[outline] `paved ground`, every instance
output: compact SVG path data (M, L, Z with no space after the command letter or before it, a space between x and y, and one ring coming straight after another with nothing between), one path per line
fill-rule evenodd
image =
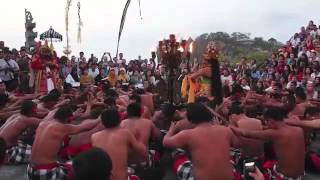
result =
M19 165L21 166L4 166L0 168L0 179L3 180L27 180L26 173L26 168L28 168L24 165ZM168 167L164 180L178 180L174 177L176 176L170 171L170 167ZM307 174L305 180L319 180L320 178L320 174ZM313 143L313 147L311 147L315 150L320 150L320 136L317 137L319 137L316 143Z

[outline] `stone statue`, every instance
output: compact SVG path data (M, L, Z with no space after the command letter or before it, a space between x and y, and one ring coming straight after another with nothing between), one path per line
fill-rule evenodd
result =
M25 10L25 28L26 30L25 35L26 39L25 46L26 48L30 53L31 49L35 49L36 44L35 41L36 36L37 38L38 33L33 31L33 30L36 26L36 23L33 23L33 18L31 12L26 9Z

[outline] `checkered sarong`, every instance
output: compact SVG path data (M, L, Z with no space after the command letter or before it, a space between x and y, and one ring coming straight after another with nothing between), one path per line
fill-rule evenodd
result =
M182 149L176 149L172 152L172 156L174 160L175 158L174 166L173 168L179 180L193 180L195 179L192 172L193 167L192 163L187 156L185 151Z
M28 165L27 171L27 175L29 180L67 180L68 178L69 168L63 165L55 164L57 165L53 165L53 168L42 168L44 169L39 168L35 168L30 165Z
M181 165L178 167L177 176L180 180L193 180L195 179L192 172L192 168L193 166L191 161L187 161L185 162Z
M7 148L6 154L8 159L8 163L11 164L23 164L28 163L31 155L32 146L29 145L22 142L23 141L18 141L17 145L12 147L8 149Z

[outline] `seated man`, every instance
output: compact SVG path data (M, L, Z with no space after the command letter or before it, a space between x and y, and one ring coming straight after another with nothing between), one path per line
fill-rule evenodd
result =
M241 152L238 157L235 157L234 160L237 165L236 166L239 171L239 172L243 172L243 161L247 159L254 159L257 165L258 165L260 169L264 160L264 142L260 140L250 139L240 137L242 138L239 138L241 145ZM263 129L261 121L256 119L247 117L244 113L239 104L233 103L229 111L229 116L230 124L231 124L241 129L250 130L261 130Z
M112 160L113 164L112 175L112 179L117 180L131 179L133 180L138 178L133 175L128 173L128 154L133 151L137 157L133 159L138 159L142 162L146 159L147 151L146 147L141 143L137 141L133 134L129 131L125 129L120 128L120 119L118 111L114 109L108 109L101 114L101 120L106 129L92 135L92 145L99 148L103 149L107 153L109 154Z
M155 126L152 121L151 121L147 119L141 118L141 105L137 103L132 103L134 104L130 104L127 108L127 119L121 122L121 127L128 129L130 132L134 134L138 141L144 144L149 151L148 161L147 162L148 167L154 167L154 165L160 161L160 154L154 150L150 149L149 148L149 143L151 139L155 142L160 142L162 137L161 133Z
M79 125L75 125L67 124L70 119L72 119L73 113L69 106L65 106L58 109L54 115L52 120L45 121L41 122L36 132L35 140L33 144L31 157L27 172L28 179L65 179L68 177L68 173L71 168L64 164L57 163L57 156L60 149L65 138L70 135L77 134L84 131L90 130L97 125L98 121L88 121L84 122Z
M202 180L223 179L227 179L231 180L234 179L232 164L230 162L229 150L231 145L237 147L238 145L237 139L229 128L212 124L212 115L208 109L203 105L199 103L188 104L187 111L187 117L189 121L196 125L196 127L188 130L184 130L175 135L176 131L175 123L172 123L168 132L163 141L164 146L172 148L185 148L190 152L192 161L191 163L186 156L181 156L177 158L174 167L179 178L184 179L198 179Z
M284 179L293 179L298 180L303 179L305 166L304 161L305 153L304 134L301 128L294 127L286 125L284 121L285 114L283 110L279 108L274 108L272 107L267 109L264 113L264 118L267 122L269 129L261 131L246 130L233 127L232 128L235 134L248 138L252 138L257 139L268 141L272 141L274 150L277 158L277 162L270 163L269 167L269 178L273 178L281 180Z
M111 178L112 165L112 161L110 157L107 153L102 150L98 148L94 148L86 152L84 152L80 154L73 160L74 180L87 180L91 179L96 180L110 180Z
M24 101L21 107L20 114L15 115L9 118L6 122L0 129L0 137L4 139L6 143L7 149L6 153L7 155L7 162L15 164L24 163L28 163L31 153L31 145L25 143L17 139L27 128L37 128L41 120L37 118L31 117L36 114L37 108L36 104L31 101Z
M163 105L160 111L156 111L153 116L152 120L156 126L158 128L162 131L168 131L172 122L181 120L183 115L180 114L172 104L171 104L168 103Z

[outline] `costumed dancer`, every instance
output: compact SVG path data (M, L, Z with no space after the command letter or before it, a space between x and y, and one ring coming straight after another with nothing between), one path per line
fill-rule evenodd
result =
M207 51L204 55L204 60L203 67L197 71L188 76L193 82L200 77L202 78L201 83L201 85L199 95L203 95L209 97L214 97L214 104L217 105L221 104L223 100L222 91L222 84L220 76L220 67L218 59L219 55L219 51L215 42L209 42L207 47ZM183 87L184 91L185 87Z
M35 93L39 93L46 94L52 90L59 87L59 80L58 71L59 67L57 61L57 60L53 55L53 53L46 43L45 45L39 47L36 54L33 58L31 64L31 68L33 69L35 76L35 84L34 82L35 89Z

